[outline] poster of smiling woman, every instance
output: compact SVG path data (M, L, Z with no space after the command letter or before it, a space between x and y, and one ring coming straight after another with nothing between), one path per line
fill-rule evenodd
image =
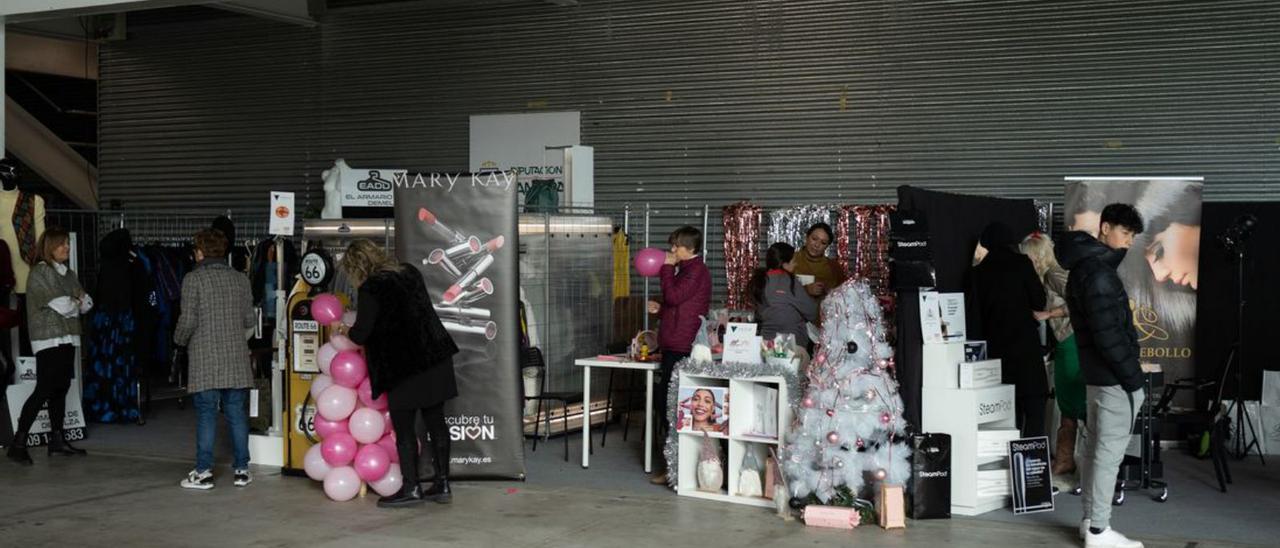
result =
M1146 229L1136 237L1118 270L1128 293L1141 348L1141 360L1145 363L1159 364L1169 379L1194 376L1194 342L1203 179L1199 177L1067 177L1063 228L1088 232L1096 236L1099 230L1101 210L1109 203L1125 203L1133 205L1142 216Z

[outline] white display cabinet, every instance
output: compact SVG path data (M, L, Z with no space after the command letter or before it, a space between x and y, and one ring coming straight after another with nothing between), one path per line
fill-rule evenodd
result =
M951 493L953 514L970 516L984 513L1004 507L1009 503L1009 486L1006 442L1019 436L1015 424L1015 386L1006 384L974 389L958 389L959 365L963 360L963 343L948 343L940 345L924 345L924 387L922 391L922 428L924 432L949 434L951 438Z
M733 378L723 376L680 373L680 388L705 387L728 387L729 403L729 433L677 432L679 472L677 492L683 496L770 508L775 506L771 499L740 494L739 484L744 456L753 452L761 466L760 472L763 485L764 470L771 448L776 454L790 426L791 412L788 402L788 389L785 379L780 376ZM727 441L727 472L721 489L716 492L703 491L697 488L697 465L704 436Z

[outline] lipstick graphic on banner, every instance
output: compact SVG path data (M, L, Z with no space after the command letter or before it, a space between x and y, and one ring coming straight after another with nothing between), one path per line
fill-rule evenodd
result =
M481 335L489 341L497 337L497 324L489 320L491 311L476 305L494 293L494 285L484 274L496 261L494 254L505 245L504 235L497 235L482 244L480 237L463 233L451 227L426 208L419 208L417 218L446 244L433 250L422 260L422 264L438 266L453 279L453 283L444 292L439 303L433 303L447 330L455 334Z

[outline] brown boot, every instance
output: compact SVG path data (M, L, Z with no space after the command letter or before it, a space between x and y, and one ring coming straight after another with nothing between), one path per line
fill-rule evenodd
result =
M1065 475L1074 474L1076 470L1074 458L1074 453L1076 442L1078 421L1064 416L1061 421L1057 436L1056 448L1052 468L1052 475Z

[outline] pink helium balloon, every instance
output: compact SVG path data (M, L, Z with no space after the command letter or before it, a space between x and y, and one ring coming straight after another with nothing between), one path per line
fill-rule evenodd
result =
M666 252L657 248L650 247L640 250L637 254L634 260L634 265L638 273L644 277L652 277L658 275L666 259Z
M387 395L385 392L376 399L372 397L372 392L371 381L367 378L361 381L357 389L357 393L360 400L366 407L381 411L387 409L388 405Z
M318 415L313 418L314 424L314 429L316 433L322 440L330 437L337 433L349 433L349 421L345 419L337 421L331 421Z
M317 353L317 364L322 373L328 375L330 371L330 366L333 359L339 351L334 346L332 341L321 346Z
M355 409L358 399L354 389L336 384L325 389L317 400L317 410L320 416L331 421L340 421L348 418Z
M311 310L313 318L322 325L328 325L340 320L344 312L344 308L340 300L332 294L328 293L317 295L312 301Z
M336 467L346 466L351 463L355 457L358 447L356 441L348 434L340 433L336 433L331 436L323 440L321 446L323 459L331 466Z
M358 475L362 480L370 482L377 480L385 476L390 466L389 457L383 448L375 444L364 445L357 453L354 465Z
M391 462L395 464L399 462L398 452L396 448L396 444L394 436L391 434L386 434L376 444L384 449L387 453Z
M357 441L363 444L374 444L382 437L384 428L383 417L378 411L368 408L363 408L355 410L349 421L349 429L352 437Z
M360 348L358 345L347 336L340 333L335 333L330 336L329 344L332 344L335 349L340 352L350 350L356 350Z
M317 444L312 446L307 452L304 457L304 469L307 475L312 479L318 481L323 481L332 468L323 458L322 449L321 445Z
M391 496L399 492L403 484L403 478L398 467L391 466L383 477L375 481L369 483L370 487L381 496Z
M341 502L350 500L358 494L362 483L354 468L347 466L332 469L324 480L324 491L331 500Z
M364 357L357 352L348 350L340 352L332 361L330 372L335 384L349 388L354 389L367 377L367 368Z
M329 375L325 374L317 375L312 381L309 391L313 400L317 400L322 392L328 387L333 385L333 380Z

